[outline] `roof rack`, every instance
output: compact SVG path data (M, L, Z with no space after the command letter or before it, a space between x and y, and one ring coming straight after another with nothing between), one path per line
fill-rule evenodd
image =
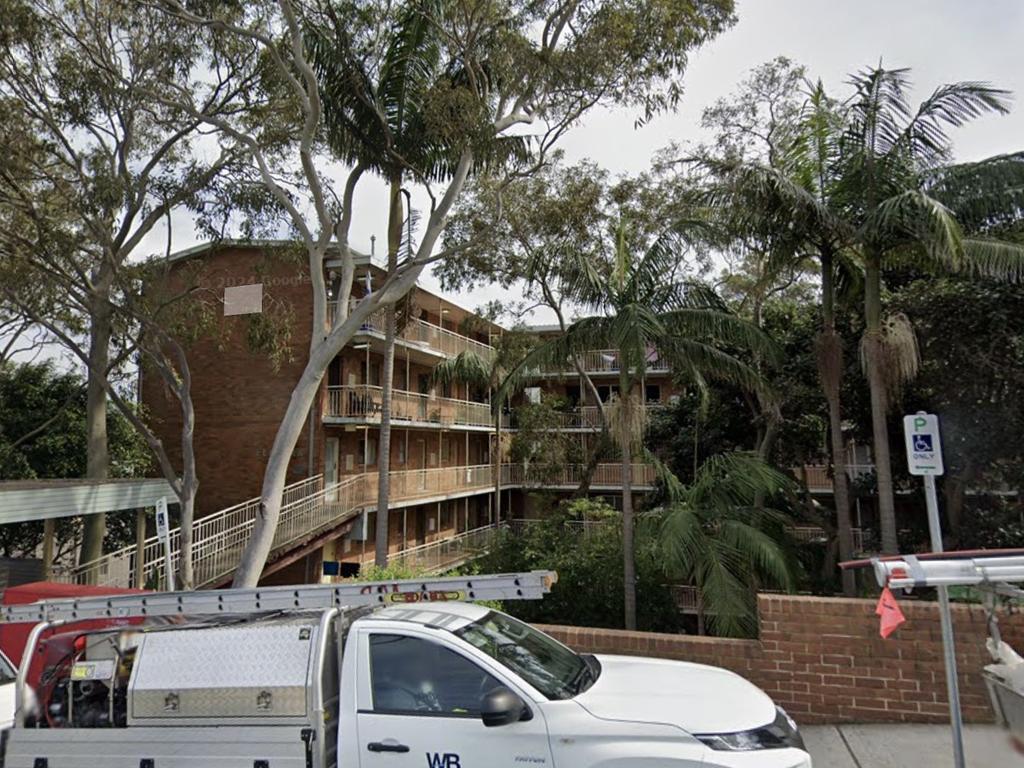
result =
M555 571L533 571L521 573L317 585L264 587L180 592L159 592L57 599L30 604L3 606L1 617L4 622L76 621L92 619L181 616L193 617L217 615L273 613L292 610L307 610L374 605L403 605L428 602L541 599L558 579Z

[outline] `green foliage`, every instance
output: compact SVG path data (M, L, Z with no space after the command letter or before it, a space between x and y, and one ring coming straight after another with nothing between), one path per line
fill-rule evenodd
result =
M558 476L566 465L579 464L584 461L583 452L578 436L561 428L565 402L557 398L545 398L539 404L528 403L515 408L516 430L513 434L509 450L511 461L518 464L528 464L536 470L547 474L544 480Z
M67 478L83 477L86 469L85 383L77 374L59 372L50 364L0 365L0 480ZM114 477L143 477L152 464L149 449L130 424L119 413L108 415L108 428L111 456L111 471ZM42 540L42 522L0 526L0 552L5 556L30 556ZM134 537L134 517L112 515L108 535L109 546L123 546ZM78 521L67 519L59 522L57 527L58 555L72 546Z
M589 526L585 533L566 527L565 522L576 519L575 513L559 507L542 520L527 525L522 535L504 534L478 564L483 572L502 572L547 569L557 570L559 578L550 595L539 601L514 601L506 604L505 609L524 620L533 622L616 628L622 628L623 606L621 514L604 525ZM637 587L637 625L641 630L675 632L681 630L682 622L664 578L656 538L643 536L636 543ZM608 516L608 507L588 501L588 509Z
M750 635L756 631L756 588L763 587L792 590L796 582L797 565L787 548L787 517L779 511L754 504L759 493L771 498L783 492L791 482L752 454L723 454L709 459L701 465L693 482L679 489L658 512L656 535L668 577L696 586L708 623L720 635Z

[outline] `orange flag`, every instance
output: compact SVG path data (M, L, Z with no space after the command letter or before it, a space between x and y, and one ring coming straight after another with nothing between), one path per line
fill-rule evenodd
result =
M880 628L880 634L882 638L887 638L907 620L899 607L896 598L886 586L882 591L875 613L881 617Z

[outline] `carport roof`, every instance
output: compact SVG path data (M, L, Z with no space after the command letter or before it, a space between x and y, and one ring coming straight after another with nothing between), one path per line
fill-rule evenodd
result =
M167 497L170 502L175 496L167 479L158 478L133 478L100 480L72 479L37 479L0 482L0 524L6 524L84 515L88 515L154 506L159 498Z

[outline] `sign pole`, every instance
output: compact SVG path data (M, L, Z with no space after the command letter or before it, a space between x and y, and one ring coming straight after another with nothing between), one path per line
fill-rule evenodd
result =
M161 497L156 504L156 524L158 536L163 544L165 556L165 573L166 589L171 592L175 591L175 581L173 571L167 501L166 497Z
M941 630L945 660L945 671L951 724L953 733L954 765L958 768L962 768L966 765L963 747L962 716L960 704L958 676L954 637L948 592L946 585L939 585L937 589L940 614ZM943 548L938 508L935 475L925 475L924 480L930 532L933 552L942 552Z
M932 552L943 553L943 546L935 477L944 473L938 420L937 416L919 412L904 418L904 426L909 470L912 475L923 476ZM941 630L945 661L945 671L953 740L954 764L956 768L966 768L963 744L963 730L954 635L947 586L941 585L936 587L939 605Z

